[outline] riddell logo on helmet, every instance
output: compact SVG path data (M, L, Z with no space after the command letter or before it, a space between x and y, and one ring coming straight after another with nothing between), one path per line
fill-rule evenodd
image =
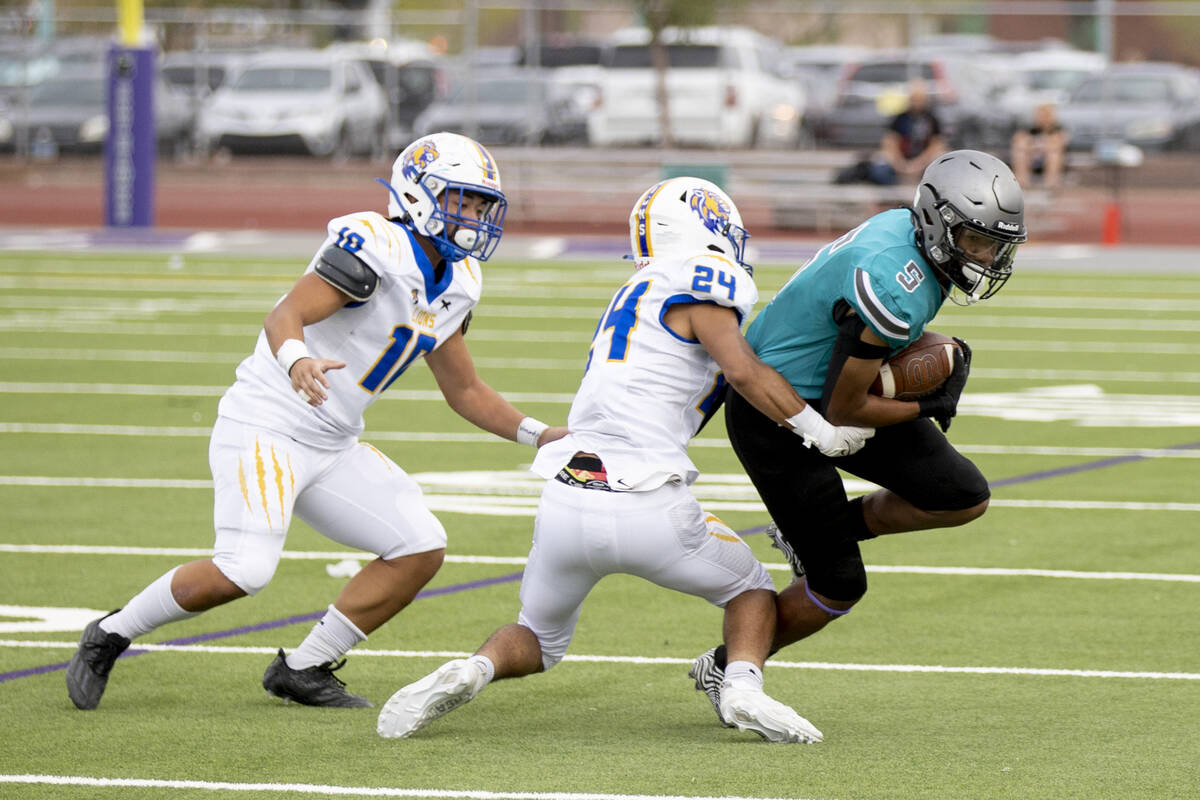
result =
M995 227L999 230L1016 233L1020 231L1020 225L1001 220L996 222Z

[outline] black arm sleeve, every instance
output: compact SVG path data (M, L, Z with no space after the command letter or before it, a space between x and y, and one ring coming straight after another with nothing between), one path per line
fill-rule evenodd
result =
M838 325L839 331L829 362L821 399L820 410L822 414L826 412L833 392L847 359L853 357L866 360L885 359L890 355L890 348L880 345L872 345L862 341L860 337L867 326L860 316L854 313L846 300L839 300L833 311L833 318Z
M356 301L361 302L370 298L377 288L379 279L377 274L372 270L355 254L331 244L321 252L315 266L315 272L324 280Z

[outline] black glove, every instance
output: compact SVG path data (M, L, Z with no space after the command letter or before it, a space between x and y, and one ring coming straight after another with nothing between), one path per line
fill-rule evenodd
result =
M954 340L961 348L954 353L954 367L951 374L939 389L929 396L919 399L920 416L934 419L943 432L947 432L956 413L958 403L968 378L971 360L971 349L964 341L955 337Z

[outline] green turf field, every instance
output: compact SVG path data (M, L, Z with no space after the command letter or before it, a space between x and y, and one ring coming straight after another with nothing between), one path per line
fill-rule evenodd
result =
M621 577L609 578L588 598L569 659L546 675L494 684L471 703L408 740L380 740L373 711L289 707L267 697L258 683L276 648L296 646L344 582L326 568L357 557L295 522L276 579L259 595L159 630L138 644L179 643L120 660L99 710L79 713L67 699L62 670L86 621L117 606L176 563L205 555L212 539L207 440L217 401L273 304L307 260L152 255L0 253L0 443L0 700L7 731L0 743L0 798L359 796L507 798L940 798L1194 798L1200 795L1200 412L1200 273L1160 275L1023 272L995 299L973 309L946 309L932 327L968 339L975 352L973 376L949 436L996 485L989 514L963 529L886 537L863 545L873 587L852 615L770 661L766 688L825 732L821 745L779 745L722 727L686 675L692 657L720 640L720 612L700 601ZM418 477L449 533L448 561L423 597L357 649L339 675L376 705L453 654L467 653L518 612L517 577L529 543L539 481L526 471L532 451L478 432L444 406L427 368L414 367L368 412L365 437ZM482 376L527 412L553 423L564 421L596 319L628 271L625 263L491 262L468 341ZM691 453L705 475L694 489L707 507L738 530L756 529L768 520L727 445L720 420L703 431ZM756 273L764 303L787 280L791 267L767 265ZM746 537L782 587L788 575L762 535Z

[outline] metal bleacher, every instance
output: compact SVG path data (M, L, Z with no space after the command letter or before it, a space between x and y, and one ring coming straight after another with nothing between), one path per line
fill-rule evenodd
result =
M565 148L492 148L494 156L504 167L504 183L512 217L532 222L574 220L578 224L611 225L623 221L640 192L664 177L689 173L715 181L734 198L749 230L809 231L822 234L841 231L882 210L912 203L913 185L834 184L835 174L862 156L858 152L837 150L745 151ZM1027 192L1027 206L1050 224L1062 200L1037 191Z

